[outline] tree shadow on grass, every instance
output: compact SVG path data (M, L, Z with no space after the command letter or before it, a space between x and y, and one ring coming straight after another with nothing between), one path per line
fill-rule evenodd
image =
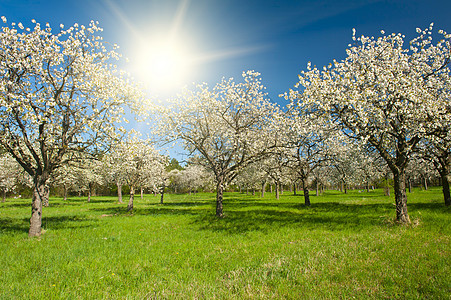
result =
M153 203L137 205L134 207L132 211L127 211L126 206L108 207L104 207L90 208L89 210L101 213L110 216L122 216L143 215L147 216L168 215L203 215L213 209L213 202L209 201L203 202L186 202L166 203L162 204L158 203Z
M225 211L225 217L220 219L211 215L198 218L193 223L198 226L202 230L208 230L233 234L240 234L253 231L269 232L278 228L287 227L293 227L301 229L321 229L335 231L347 230L357 232L373 227L383 226L388 212L392 212L393 208L390 204L383 203L379 204L353 205L334 202L327 203L318 203L314 204L310 207L303 206L293 209L291 204L286 206L291 210L282 209L279 205L270 205L266 208L258 207L245 210L235 210L229 207Z
M392 203L361 204L332 202L316 202L307 208L302 202L284 201L276 201L263 199L243 199L239 197L228 197L224 202L225 218L215 218L215 200L170 202L162 204L158 203L152 203L140 204L135 207L132 213L126 211L125 206L115 207L101 207L91 208L90 211L94 211L111 216L131 216L135 215L154 216L187 216L191 218L191 223L201 230L208 230L233 234L255 231L268 232L277 228L290 226L300 228L334 230L349 230L357 232L361 230L366 230L370 227L385 225L388 216L394 215L394 208Z
M1 203L1 206L4 208L12 208L10 207L19 208L26 208L30 207L31 209L31 200L26 202L24 201L19 201L21 202L15 201L7 201L3 203Z
M240 234L252 231L270 232L275 229L285 227L293 227L301 229L319 229L333 231L345 231L355 232L366 231L371 228L391 226L395 216L395 208L394 203L388 202L362 204L337 202L317 202L308 207L299 203L290 202L244 201L232 201L224 202L224 209L225 217L220 219L215 217L211 211L209 215L200 216L192 223L201 229L235 234ZM444 204L432 202L408 203L409 212L413 214L419 211L427 211L443 213L450 210Z
M99 220L95 218L89 218L77 215L67 215L63 216L52 216L43 218L42 223L43 228L55 230L59 229L76 228L84 228L95 227L95 224L99 222Z
M29 219L21 219L5 217L1 217L0 220L0 233L4 234L8 234L21 233L28 232L29 228Z
M95 219L82 217L77 215L68 215L64 216L55 216L43 217L42 222L42 229L49 229L53 230L71 228L85 228L94 227L94 223L99 221ZM21 233L28 233L30 225L30 218L0 218L0 233L10 234Z
M121 204L121 205L105 207L93 207L89 208L89 212L90 211L101 213L109 215L131 215L129 214L138 215L175 214L179 215L186 214L199 214L199 211L204 210L208 210L214 207L214 202L210 200L196 200L190 201L178 201L166 202L162 204L158 202L139 202L135 204L133 209L131 212L127 211L127 207L126 203Z
M425 202L419 203L407 203L408 209L414 210L425 211L423 210L442 212L449 212L451 211L451 207L446 207L444 203L437 201L433 201L435 202L431 202L423 203Z

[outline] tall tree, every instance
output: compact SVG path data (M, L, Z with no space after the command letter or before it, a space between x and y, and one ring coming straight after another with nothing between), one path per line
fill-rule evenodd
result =
M56 33L47 25L42 27L33 20L34 29L25 28L21 23L3 26L0 36L0 145L9 152L33 179L33 192L29 236L39 236L41 232L42 204L46 184L52 172L72 156L67 153L76 152L97 152L103 149L108 139L115 136L119 127L115 123L122 119L125 104L134 105L141 92L130 84L125 73L116 68L113 62L120 57L114 46L109 50L99 34L102 30L95 21L86 26L76 24L65 30L63 24ZM8 22L2 16L3 23Z
M449 85L450 37L446 32L438 31L444 37L434 45L432 41L432 24L425 30L417 29L418 36L409 42L408 48L404 46L404 37L401 33L387 35L382 31L382 36L378 38L361 36L357 38L354 31L353 39L356 43L347 50L347 57L341 62L335 61L321 71L309 66L307 71L301 73L297 86L299 89L290 91L290 97L294 104L309 105L312 112L319 116L327 116L339 126L344 134L370 144L386 162L393 174L396 210L396 220L402 223L410 223L407 207L407 198L405 188L405 172L410 155L414 152L421 139L429 132L431 116L445 114L451 100Z
M237 83L232 80L224 80L210 90L207 85L200 85L196 91L186 91L180 99L175 100L172 106L168 108L162 108L160 134L171 140L181 140L185 148L192 154L200 154L204 159L200 160L204 167L213 172L216 183L216 217L223 217L223 192L225 187L237 176L241 169L252 163L261 159L268 154L268 148L272 146L271 132L272 116L277 113L278 107L267 99L258 73L251 71L243 73L244 82Z

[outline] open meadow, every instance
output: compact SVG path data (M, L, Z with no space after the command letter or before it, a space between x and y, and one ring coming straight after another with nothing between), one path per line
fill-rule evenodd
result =
M126 212L126 203L118 205L115 197L94 197L89 204L85 198L73 197L64 202L61 198L50 198L50 207L43 208L43 236L36 238L28 238L31 199L9 199L0 205L0 299L351 299L451 299L450 209L444 206L440 187L427 190L416 189L408 195L408 207L412 225L394 224L395 210L393 197L384 197L382 189L368 192L350 191L346 195L337 191L326 191L324 195L311 197L312 207L303 206L303 197L285 192L278 201L268 192L264 198L238 193L225 193L224 204L225 218L215 218L215 194L202 193L190 195L166 195L164 204L159 204L160 197L146 194L143 200L136 196L133 213Z

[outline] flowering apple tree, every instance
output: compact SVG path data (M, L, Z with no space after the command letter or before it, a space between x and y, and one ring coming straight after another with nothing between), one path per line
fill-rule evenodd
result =
M364 36L356 37L354 32L353 39L355 43L346 50L348 56L340 62L335 61L321 70L308 66L308 70L301 72L296 88L286 95L294 104L309 105L312 112L320 116L327 116L339 126L344 134L373 146L385 161L393 174L396 210L396 220L402 223L410 223L407 208L407 198L405 190L405 170L410 156L416 149L420 140L434 129L432 116L447 114L447 109L450 105L451 98L449 86L450 40L451 35L441 30L437 33L443 37L436 44L432 43L432 25L425 30L417 29L418 35L405 47L403 34L393 34L387 35L381 30L382 36L377 38Z
M117 46L107 47L99 34L102 30L95 21L86 26L75 24L65 30L62 24L56 32L47 24L43 26L33 20L34 29L26 28L22 23L7 25L6 17L1 17L5 25L0 30L0 145L9 152L33 179L33 197L29 236L39 236L41 232L42 197L46 183L54 170L65 163L65 154L69 152L99 152L111 137L115 137L118 131L117 122L122 121L125 104L134 105L136 99L141 98L141 91L130 83L125 73L121 71L113 64L120 56L116 51Z
M444 200L446 207L451 205L450 187L451 177L451 105L450 103L446 108L446 113L431 116L435 121L430 123L434 124L434 128L431 135L426 138L421 148L422 149L421 153L423 157L432 163L440 175L443 191ZM451 89L451 80L449 80L448 91Z
M196 192L200 188L204 186L210 176L210 175L202 166L198 165L190 164L185 169L180 171L179 181L181 185L184 189L188 190L190 196L192 192Z
M200 154L203 158L204 167L214 173L217 193L216 202L216 217L223 217L223 190L238 174L247 165L261 159L268 153L268 148L272 146L271 135L271 122L273 114L277 113L278 107L267 99L258 73L251 71L243 72L244 82L238 83L232 79L223 80L211 89L206 84L198 86L197 90L187 91L170 105L170 107L162 108L160 127L160 135L170 140L181 140L185 148L192 154Z
M63 200L67 200L68 191L74 187L75 187L77 180L77 169L70 165L70 164L67 164L63 165L57 169L55 171L52 175L54 184L63 188Z
M304 202L306 206L310 206L309 185L313 171L323 165L333 157L331 148L337 148L337 144L329 124L325 119L313 117L305 112L294 110L284 116L280 127L282 151L280 152L285 158L287 168L291 169L292 173L296 180L300 180L304 194Z
M2 191L2 202L5 202L6 197L7 193L13 192L17 184L20 171L20 167L14 159L8 153L0 154L0 191Z
M136 135L134 135L125 140L121 141L114 146L112 151L108 156L111 173L115 174L116 180L120 180L127 184L130 188L130 195L127 210L129 211L133 210L133 206L135 191L136 188L147 184L157 171L155 170L159 164L159 160L157 158L160 156L149 141L139 139Z

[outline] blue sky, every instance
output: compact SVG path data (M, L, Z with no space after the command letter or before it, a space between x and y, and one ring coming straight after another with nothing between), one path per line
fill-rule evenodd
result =
M286 91L296 83L298 74L305 69L308 61L315 65L323 66L335 59L343 59L347 45L351 42L352 28L356 28L357 34L378 35L381 28L387 32L401 32L408 37L414 35L416 27L427 28L431 22L435 22L435 29L443 29L451 33L451 1L432 0L428 1L409 0L405 1L375 1L371 0L357 1L305 1L225 0L221 1L209 0L63 0L0 0L0 15L6 16L9 22L20 22L31 25L30 20L35 19L41 23L49 22L55 29L61 23L68 27L74 23L88 24L90 20L97 20L104 29L103 35L106 41L119 44L121 53L133 60L138 47L137 39L156 34L163 36L174 33L179 43L177 47L188 45L190 54L199 57L182 78L183 84L206 82L212 85L225 77L239 78L242 71L252 69L262 73L262 79L271 98L284 106L284 101L276 96ZM169 91L157 92L152 96L165 97L175 95L177 87Z
M238 81L242 71L251 69L260 72L270 98L283 106L287 104L285 100L277 96L293 87L301 70L305 70L308 62L321 67L336 59L344 59L346 46L351 42L352 28L356 28L358 35L379 35L382 28L386 33L401 32L408 38L414 36L416 27L425 28L433 21L435 30L442 29L451 33L451 0L410 0L388 1L368 0L324 1L208 0L48 0L0 0L0 15L4 15L10 22L21 22L32 28L31 18L43 24L49 22L53 28L58 28L61 23L68 27L75 23L87 24L92 20L99 21L106 41L120 45L120 52L131 60L131 71L150 68L143 62L151 51L153 40L171 36L175 42L174 46L177 50L184 49L185 56L191 60L177 84L160 91L150 89L149 96L163 99L175 95L181 85L206 82L213 86L223 78L235 77ZM171 156L181 158L176 150L170 150ZM139 78L148 77L145 72Z

